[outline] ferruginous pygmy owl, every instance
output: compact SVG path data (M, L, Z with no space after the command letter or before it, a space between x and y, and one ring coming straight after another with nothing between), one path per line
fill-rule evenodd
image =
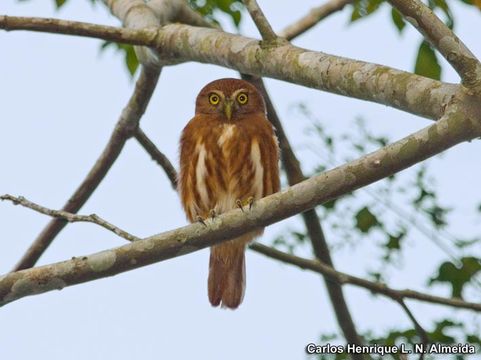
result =
M279 158L279 148L273 127L267 119L264 99L255 87L246 81L235 79L219 79L206 85L197 96L195 115L183 130L180 142L180 166L179 191L184 209L190 222L208 218L212 214L219 214L244 205L249 208L253 201L278 191L280 186L278 162ZM234 309L242 302L245 289L245 253L246 245L262 234L263 228L211 247L209 267L208 294L211 305Z

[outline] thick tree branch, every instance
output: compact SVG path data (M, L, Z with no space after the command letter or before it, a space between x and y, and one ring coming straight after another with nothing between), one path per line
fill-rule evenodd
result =
M0 277L0 301L2 305L28 295L36 294L116 274L160 261L192 252L271 224L313 208L319 204L342 195L391 175L457 144L481 136L481 106L478 98L465 95L451 104L445 116L436 123L409 136L349 163L325 172L265 198L258 200L250 211L245 213L238 209L227 212L214 219L207 227L201 224L195 224L164 233L117 248L77 259L8 274Z
M312 260L298 257L258 243L250 244L251 249L266 256L298 267L304 269L313 271L322 274L338 284L344 285L348 284L364 288L374 293L381 294L392 299L397 302L404 299L411 299L434 304L444 305L456 308L472 310L481 312L481 304L469 302L456 298L447 298L435 296L412 290L398 290L387 287L385 284L374 282L361 278L337 271L331 267L316 260Z
M277 35L276 35L256 0L243 0L243 2L263 39L263 40L268 41L273 41L277 39Z
M407 307L402 299L409 298L426 302L479 311L481 311L481 305L463 301L460 299L452 299L433 296L409 290L395 290L387 287L383 284L373 282L344 273L337 271L333 268L318 261L301 258L258 243L250 244L251 249L268 257L309 270L320 273L340 285L350 284L367 289L374 293L378 293L397 301L401 305L420 332L421 339L426 342L428 338L426 333L417 321L412 313ZM2 195L0 200L7 200L12 202L16 205L21 205L43 214L54 217L59 217L72 222L88 222L93 223L115 233L119 236L131 242L142 240L124 231L95 215L80 215L69 213L62 211L52 210L31 202L21 197L16 197L9 195ZM26 271L32 274L36 270L45 267L38 267ZM3 281L6 276L0 277L0 290L2 287ZM94 263L93 257L101 253L89 256ZM87 256L82 258L82 260L88 260ZM53 283L60 283L57 279ZM45 266L54 266L55 264ZM0 302L0 306L4 304Z
M123 230L101 218L101 217L95 214L85 215L79 215L60 210L53 210L37 204L30 201L21 196L17 197L7 194L4 195L0 196L0 200L5 201L11 201L15 205L20 205L28 208L48 216L65 220L68 222L88 222L96 224L104 228L129 241L137 241L141 239Z
M329 0L324 4L320 6L312 8L309 13L292 24L283 29L278 35L282 37L291 40L296 37L304 33L313 27L321 21L330 15L336 12L340 11L347 5L353 2L353 0Z
M119 120L115 127L107 145L98 159L92 168L78 188L63 207L62 210L71 213L76 213L85 203L101 182L119 155L123 148L127 139L134 135L141 117L145 110L155 88L160 73L160 69L146 68L144 67L136 84L135 90L128 103L122 112ZM61 219L55 219L50 221L35 240L15 267L13 271L32 267L58 234L65 226L67 222Z
M177 190L177 173L175 168L169 160L155 145L140 128L138 128L135 135L136 139L158 165L162 167L170 181L173 188Z
M443 115L446 106L459 89L456 85L444 83L388 67L307 50L293 46L287 43L280 46L263 46L256 40L215 30L176 24L167 25L160 29L120 29L112 27L50 19L29 18L0 16L0 29L13 30L27 30L85 36L132 44L149 46L157 49L162 62L168 64L190 61L214 64L238 70L243 73L259 76L266 76L338 94L379 103L431 119L436 119Z
M424 36L442 55L454 68L460 76L465 86L472 87L477 86L481 91L481 64L474 54L465 45L434 13L430 8L418 0L388 0L413 26L421 32Z
M266 101L267 113L269 119L276 129L282 156L282 163L288 179L289 185L294 185L306 179L302 171L299 161L294 153L272 102L262 79L249 76L244 76L245 79L253 83L260 91L263 95ZM348 343L362 344L343 294L341 286L327 278L324 278L326 287L337 319L345 338ZM302 213L302 215L313 249L315 255L318 260L333 268L334 266L330 253L329 247L325 238L323 230L315 209L312 209ZM353 359L364 359L362 354L352 354Z

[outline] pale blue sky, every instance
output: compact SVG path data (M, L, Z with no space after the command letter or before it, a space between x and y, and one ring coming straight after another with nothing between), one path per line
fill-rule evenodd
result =
M136 358L148 360L162 357L180 359L243 359L247 358L304 359L304 345L318 339L319 334L338 330L324 286L318 276L249 252L247 260L247 291L243 305L235 312L211 308L207 301L206 290L208 251L203 251L112 277L13 302L0 310L0 359L127 359ZM120 57L112 51L99 53L100 42L90 39L26 32L0 32L0 127L0 192L21 195L51 208L60 208L85 176L106 143L122 108L130 96L134 83L127 75ZM147 236L186 224L178 199L163 173L134 141L130 141L104 181L81 211L86 214L94 212L138 236ZM305 102L331 131L339 133L351 125L354 117L363 115L372 129L396 139L431 123L427 120L386 107L271 80L266 82L294 146L304 144L307 121L293 116L289 109L294 103ZM390 22L389 8L386 4L373 18L348 26L348 11L336 14L296 41L298 45L338 55L384 64L411 71L420 35L411 27L400 37ZM214 66L189 63L164 69L157 89L141 123L144 130L171 160L176 163L179 132L193 114L195 96L205 83L220 77L237 76L235 72ZM457 146L440 159L433 160L432 166L444 203L457 207L450 231L464 236L478 230L473 210L480 199L479 142ZM29 210L0 203L0 273L8 272L49 219ZM38 263L46 264L124 244L123 240L91 224L72 224L61 233ZM359 330L373 329L380 332L387 328L411 325L406 317L392 301L372 296L364 290L348 287L345 292ZM55 12L51 1L27 1L1 0L0 14L54 17L114 25L119 23L101 6L92 7L88 1L70 1L61 12ZM402 271L391 271L391 286L421 288L424 280L446 256L419 234L409 239ZM476 55L481 58L481 12L453 0L458 33ZM320 2L314 0L293 2L259 1L275 29L280 29ZM347 248L333 255L338 269L363 276L373 263L373 244L364 244L353 251ZM411 308L428 329L432 319L453 312L446 308L410 302ZM265 242L286 228L284 223L270 227L263 238ZM258 36L247 15L242 27L246 34ZM442 80L456 82L458 77L446 66ZM305 151L300 153L311 165L317 161L312 153ZM441 295L449 295L448 287L431 289ZM458 317L470 319L472 314L460 311ZM472 292L472 300L480 301L480 294Z

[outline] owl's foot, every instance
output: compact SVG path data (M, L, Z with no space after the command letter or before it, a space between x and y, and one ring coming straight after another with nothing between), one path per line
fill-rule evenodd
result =
M244 207L247 206L248 206L249 210L251 210L254 203L254 197L250 196L252 197L248 197L243 203L241 200L237 199L236 202L237 207L239 207L244 213Z
M254 200L255 202L254 196L253 198L252 196L248 198L247 201L247 202L249 206L249 210L251 210L253 205L254 205Z
M209 219L213 222L214 222L216 217L217 217L217 214L215 209L211 209L209 212L209 213L208 217L204 218L202 216L198 215L196 217L197 222L198 222L205 226L209 226L208 225L206 221Z
M203 218L199 215L197 215L196 218L197 222L198 222L207 227L207 225Z
M238 199L235 201L237 207L241 209L241 211L245 212L244 211L242 203L242 201Z
M209 215L212 221L214 221L217 216L216 210L215 209L211 209L209 212Z

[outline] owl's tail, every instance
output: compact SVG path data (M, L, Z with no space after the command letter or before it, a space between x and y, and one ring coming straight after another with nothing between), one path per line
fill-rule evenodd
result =
M212 306L216 306L220 305L231 309L236 309L241 303L243 299L245 290L245 252L246 242L235 239L222 244L211 247L209 267L208 292L209 300Z

